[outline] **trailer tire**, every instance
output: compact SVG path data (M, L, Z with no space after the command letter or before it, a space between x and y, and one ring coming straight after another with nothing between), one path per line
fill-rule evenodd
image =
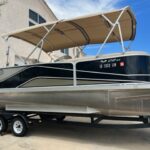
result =
M26 135L27 131L28 130L27 125L24 119L20 117L15 117L12 122L11 125L11 130L14 135L18 137L22 137Z
M6 119L4 117L0 116L0 134L7 131L8 127L8 123Z

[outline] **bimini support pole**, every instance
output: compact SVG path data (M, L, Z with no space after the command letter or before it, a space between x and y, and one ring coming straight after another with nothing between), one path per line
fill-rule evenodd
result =
M118 26L120 37L122 48L123 52L127 51L125 49L123 38L121 28L120 23L118 21Z
M27 62L27 61L36 50L39 46L43 47L44 41L49 34L54 28L59 21L57 22L49 29L45 26L44 27L47 32L43 37L38 43L36 46L28 56L25 61L26 64Z
M16 56L17 53L16 52L12 47L9 41L10 37L8 35L7 37L5 36L2 37L6 43L7 47L6 54L7 58L6 59L6 67L8 67L10 65L9 60L10 51L14 51L13 52ZM18 55L17 55L20 60L24 63L24 59L22 59L22 57Z
M9 58L10 50L9 37L6 37L5 40L6 44L7 42L7 46L6 57L7 57L6 60L6 67L10 66L9 65Z
M40 50L37 61L39 62L41 56L44 43L44 41L42 41L41 44Z
M97 58L103 48L110 37L115 28L118 26L119 30L119 35L120 33L121 40L123 51L125 51L124 44L123 43L123 39L121 29L119 22L119 21L127 8L126 6L121 12L118 17L115 23L113 23L108 19L110 18L108 18L104 15L102 15L103 18L110 23L112 27L106 38L98 51L97 55L96 56Z

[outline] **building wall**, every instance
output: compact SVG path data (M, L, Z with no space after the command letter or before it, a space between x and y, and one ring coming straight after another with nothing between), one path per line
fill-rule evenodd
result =
M36 12L46 19L47 23L49 21L53 21L57 20L57 19L53 13L48 7L43 0L7 0L7 2L5 5L1 6L0 7L0 35L14 31L20 29L25 28L29 26L29 9L30 9ZM33 48L33 46L24 42L20 40L12 39L10 39L9 42L13 50L11 50L9 60L9 65L12 66L15 64L15 54L25 57L30 53ZM0 38L0 67L5 67L7 60L6 54L7 48L6 44L2 38ZM42 53L41 60L39 61L44 62L49 62L49 57L44 53ZM37 50L32 57L33 58L35 58L39 53Z

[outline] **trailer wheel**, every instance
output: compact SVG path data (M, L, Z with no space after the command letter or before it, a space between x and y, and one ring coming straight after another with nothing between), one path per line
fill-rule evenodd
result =
M18 137L22 137L26 135L27 131L27 125L25 121L25 120L20 117L15 117L12 122L11 126L11 130L14 135Z
M7 131L8 127L8 123L5 118L4 119L1 115L0 117L0 134Z

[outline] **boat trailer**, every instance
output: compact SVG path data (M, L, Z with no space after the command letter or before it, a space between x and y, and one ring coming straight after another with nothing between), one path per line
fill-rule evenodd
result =
M2 110L0 112L0 134L3 135L7 133L8 129L9 126L14 136L21 137L25 136L30 126L35 123L37 124L42 123L59 124L74 125L86 127L103 128L110 127L109 124L101 124L99 123L103 120L123 121L130 121L141 122L139 125L139 123L135 125L136 124L121 125L121 126L117 124L117 126L113 125L113 127L126 128L149 128L150 126L150 117L148 116L131 117L121 116L107 116L99 114L80 114L52 113L48 113L20 112L14 112ZM90 120L90 122L85 122L71 121L66 119L66 117L72 117L72 118L76 117L89 118Z

